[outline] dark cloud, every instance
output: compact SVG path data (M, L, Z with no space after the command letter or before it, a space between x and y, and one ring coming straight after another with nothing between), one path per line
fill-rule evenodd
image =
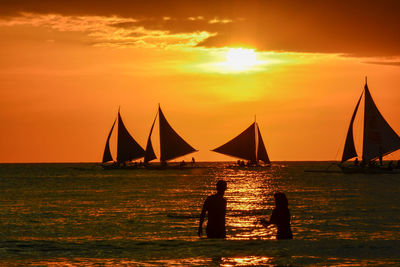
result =
M184 1L180 0L164 1L138 1L116 0L111 1L97 0L79 1L75 0L63 1L2 0L0 15L5 16L14 16L19 12L56 13L66 15L93 15L108 16L115 15L123 17L138 19L135 23L112 25L116 27L142 26L147 29L156 30L165 30L175 33L205 31L218 33L198 45L209 47L216 47L239 44L253 46L261 50L304 52L337 53L358 56L400 56L400 1L394 0L365 1L357 0L340 1L326 0L322 1L310 0L291 1L287 0L275 1L271 0L199 1ZM221 20L231 20L233 23L209 23L214 18ZM199 15L204 19L188 20L189 17L197 18ZM163 17L172 18L166 21Z

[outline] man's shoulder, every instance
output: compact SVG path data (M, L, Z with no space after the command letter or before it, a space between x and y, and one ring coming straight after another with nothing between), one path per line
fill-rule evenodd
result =
M212 194L214 195L209 195L206 200L206 201L221 200L225 201L226 203L226 198L217 194Z

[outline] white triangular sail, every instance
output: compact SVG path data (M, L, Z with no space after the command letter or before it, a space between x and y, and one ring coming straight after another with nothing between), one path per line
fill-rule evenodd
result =
M342 157L342 163L349 159L357 156L356 150L354 145L353 128L354 121L357 113L362 96L364 95L364 118L363 141L363 147L362 160L367 163L381 157L400 149L400 138L394 130L390 126L379 111L371 96L367 83L366 82L363 93L358 101L352 116L347 134L345 145Z
M160 107L159 107L156 115L152 125L150 131L146 147L145 158L145 163L146 163L157 158L154 152L153 145L152 147L151 137L156 120L158 114L159 120L159 125L160 147L160 161L165 162L184 155L198 151L190 145L180 136L177 133L171 126L166 119Z
M144 162L147 163L157 158L154 151L152 144L151 138L154 126L157 118L158 112L157 112L152 125L150 131L147 142L145 153Z
M117 118L114 122L108 135L105 148L103 155L102 164L113 160L110 150L110 138L117 120L118 120L117 148L117 162L121 163L144 157L145 153L143 149L135 140L130 134L126 128L122 120L119 109Z
M105 147L103 155L102 163L107 163L105 162L113 161L113 159L110 151L110 147L109 143L111 135L113 131L116 121L115 119L114 122L109 133L107 138Z
M122 163L123 162L129 161L140 158L145 156L145 152L144 150L135 140L130 134L126 128L123 122L119 112L118 113L118 129L117 152L117 161Z
M258 124L255 122L252 124L240 134L226 143L212 151L246 160L257 163L259 159L265 163L270 163L261 134L259 130Z
M366 162L373 160L393 152L400 149L400 138L394 130L390 126L386 121L379 111L374 102L369 91L367 84L365 86L365 101L364 124L363 156L363 160Z
M217 148L212 151L231 156L247 160L254 162L256 161L255 144L255 123L253 123L245 130L240 134L231 140Z
M158 112L159 116L160 145L160 155L161 153L160 160L163 162L197 151L190 145L181 137L177 133L171 126L166 119L160 107Z
M262 161L266 164L270 164L270 160L261 135L260 130L257 123L258 139L258 143L257 156L257 160L261 160Z
M353 130L353 126L354 122L363 94L364 93L362 93L358 101L355 109L351 118L351 119L347 134L344 148L342 158L342 163L352 158L357 157L357 154L354 143Z

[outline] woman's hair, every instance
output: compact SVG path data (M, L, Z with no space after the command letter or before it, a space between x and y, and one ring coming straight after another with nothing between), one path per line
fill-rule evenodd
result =
M275 201L277 209L278 208L287 208L288 206L288 202L287 198L285 194L281 192L278 192L274 194Z
M225 191L227 187L227 183L223 180L219 180L216 185L216 188L218 192L223 192Z

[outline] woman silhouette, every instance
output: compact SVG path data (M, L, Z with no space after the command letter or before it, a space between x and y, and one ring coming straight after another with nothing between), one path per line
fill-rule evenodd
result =
M262 219L261 224L266 227L274 223L277 227L277 234L276 239L292 239L293 237L292 232L290 226L290 212L288 208L288 201L284 193L279 192L274 194L275 203L276 207L273 211L269 221Z

